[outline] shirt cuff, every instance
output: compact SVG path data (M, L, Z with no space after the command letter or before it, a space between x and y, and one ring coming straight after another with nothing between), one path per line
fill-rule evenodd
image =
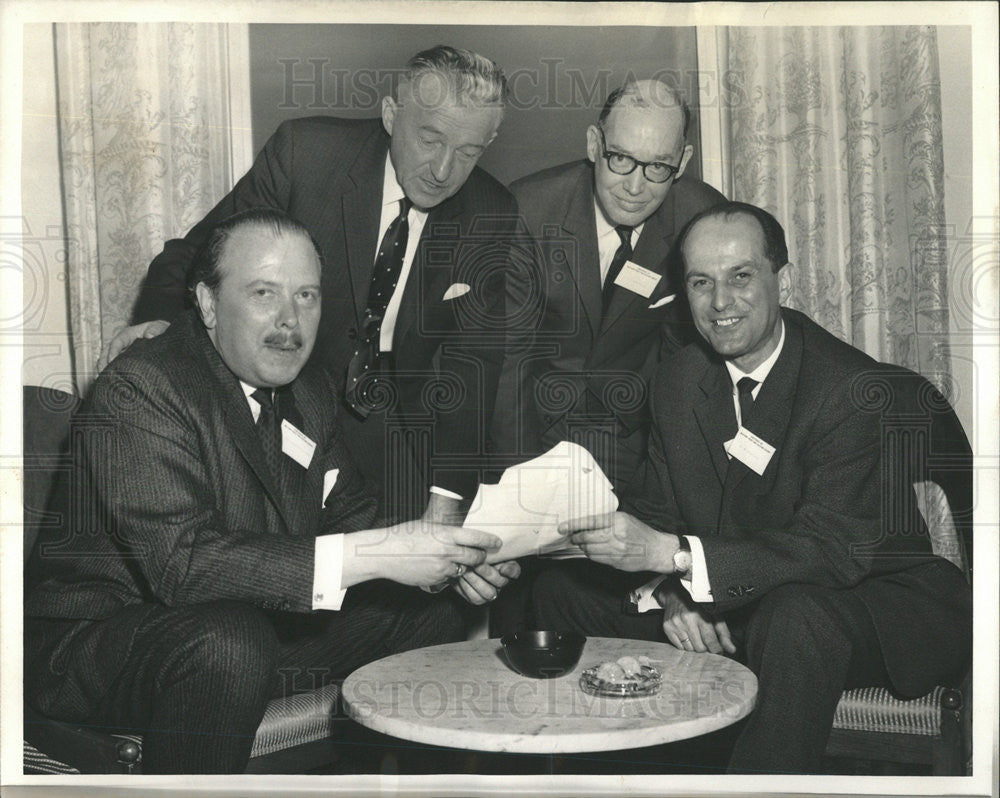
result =
M429 492L437 494L460 501L463 500L463 496L452 491L432 485L429 489Z
M681 579L680 581L695 602L704 603L713 602L711 586L708 578L707 569L703 547L698 537L687 535L686 537L690 545L692 562L689 579Z
M639 613L643 613L661 609L661 605L654 596L654 592L659 585L669 577L666 575L661 575L644 584L632 592L631 599L636 606Z
M340 610L347 590L342 588L344 534L330 534L316 537L312 602L312 610Z

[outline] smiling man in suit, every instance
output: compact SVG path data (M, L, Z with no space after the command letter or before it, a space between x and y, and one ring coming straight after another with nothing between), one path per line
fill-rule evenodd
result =
M483 56L441 44L410 59L393 95L382 98L380 119L303 118L284 122L267 142L250 170L215 208L182 239L170 240L151 264L133 317L137 324L121 332L107 347L112 358L135 338L159 333L185 306L183 287L193 254L215 221L248 207L269 206L285 210L309 228L325 257L322 281L324 310L314 357L334 375L350 408L344 419L349 449L390 513L403 519L422 514L455 520L460 501L473 499L486 447L485 419L492 414L502 357L505 257L516 216L515 201L504 187L476 165L498 132L508 91L501 67Z
M700 339L668 358L658 369L652 388L653 423L647 460L617 514L573 520L562 529L588 554L591 570L549 570L538 579L533 600L543 628L575 628L586 633L665 640L687 651L738 654L759 677L758 703L736 742L728 769L748 773L818 773L840 693L847 687L888 686L903 697L916 697L958 675L971 648L971 590L954 564L934 555L909 482L889 479L880 415L858 401L864 386L888 370L797 312L781 306L791 292L791 277L783 229L769 213L745 203L727 203L697 215L680 237L684 285ZM624 611L623 598L645 581L640 608L649 592L662 611L640 616Z
M65 533L38 542L32 564L36 585L25 598L25 696L36 710L51 718L142 733L144 773L242 772L269 698L314 688L395 651L463 639L462 617L451 597L417 591L461 576L500 543L493 535L421 520L373 528L374 504L343 443L335 384L317 364L306 367L321 319L321 261L308 230L278 211L251 209L213 226L194 261L190 283L197 309L183 312L160 337L136 343L99 376L78 430L84 439Z
M629 82L610 94L596 123L586 129L587 159L549 168L516 181L510 186L534 243L533 266L519 271L511 289L516 305L537 307L540 317L530 350L514 344L505 359L494 434L500 452L524 456L546 451L561 440L575 440L587 446L618 491L627 484L645 451L649 420L645 385L663 349L672 352L690 334L665 273L666 259L677 233L694 214L725 199L706 183L684 174L694 150L686 138L690 113L681 96L656 79Z

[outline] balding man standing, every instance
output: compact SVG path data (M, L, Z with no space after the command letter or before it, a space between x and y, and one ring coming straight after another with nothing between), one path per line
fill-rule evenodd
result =
M530 349L522 340L507 346L492 434L500 452L520 461L550 448L563 439L577 441L590 451L620 493L645 455L649 424L645 387L662 353L675 351L692 336L685 314L670 298L676 290L667 280L666 259L677 233L698 212L725 200L721 194L698 179L684 175L694 149L686 139L690 112L680 95L658 80L630 81L609 95L597 121L586 130L588 159L565 163L522 178L510 185L534 245L527 267L508 276L515 307L507 312L510 320L533 318ZM493 632L500 634L531 623L527 603L532 574L526 572L517 588L505 591L492 609ZM537 561L521 563L533 571Z
M536 246L533 270L524 277L522 301L540 309L541 317L532 352L507 352L494 434L503 452L522 456L546 450L561 440L577 440L591 451L617 489L625 486L644 454L649 421L644 388L664 344L672 351L685 333L678 329L680 314L669 298L676 290L667 284L665 261L676 233L699 211L724 200L720 193L694 177L683 177L694 149L686 140L690 111L676 92L657 80L631 81L610 94L596 123L586 130L588 159L556 166L518 180L510 186Z

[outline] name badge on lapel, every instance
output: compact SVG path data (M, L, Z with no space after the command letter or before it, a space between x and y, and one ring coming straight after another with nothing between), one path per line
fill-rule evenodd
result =
M283 418L281 427L282 431L282 451L304 468L308 469L317 444L287 420Z
M738 460L759 475L763 474L775 451L774 447L744 427L740 427L736 436L724 445L729 456Z
M648 299L661 278L660 274L645 268L629 260L625 264L613 283Z

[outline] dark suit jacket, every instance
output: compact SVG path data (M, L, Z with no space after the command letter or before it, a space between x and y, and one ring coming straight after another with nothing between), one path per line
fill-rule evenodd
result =
M644 454L649 420L645 389L663 347L672 352L683 321L678 301L650 310L651 303L676 291L664 276L649 300L627 290L618 290L604 316L593 190L593 165L585 160L560 165L520 179L510 186L535 247L534 263L518 271L521 281L512 281L520 307L534 302L539 320L530 358L513 346L505 361L496 435L504 451L514 451L513 430L521 426L522 451L543 451L568 436L573 417L609 423L615 434L615 469L611 470L608 455L592 451L618 487L628 479ZM652 271L666 275L668 254L676 236L694 214L725 199L719 192L697 179L684 177L671 187L660 207L645 223L630 260ZM512 418L516 408L521 419Z
M306 368L291 386L296 413L292 422L317 444L308 470L288 458L288 474L283 491L268 468L248 404L238 380L224 364L193 311L187 311L159 338L138 341L104 371L96 382L84 416L74 422L75 479L65 534L41 540L34 553L41 582L25 597L26 616L102 620L131 605L154 602L168 607L229 598L266 608L311 613L315 536L326 533L352 531L369 525L375 508L342 443L332 382L323 370ZM341 472L323 508L324 474L337 467Z
M878 403L868 403L866 388L885 367L828 333L799 312L784 308L785 346L761 389L745 426L777 449L760 477L737 460L728 461L722 445L737 432L731 380L722 362L703 345L691 344L661 364L652 383L653 422L647 461L623 507L660 530L700 536L716 609L724 612L746 605L780 585L799 582L856 591L871 614L894 687L906 695L923 694L960 664L971 643L971 592L959 568L932 554L926 529L915 507L912 485L885 480L883 428Z
M478 455L485 444L482 419L492 412L502 355L504 268L506 248L515 223L515 203L507 190L484 171L476 167L461 190L429 213L403 298L393 337L394 364L400 376L398 412L433 419L435 452ZM184 285L191 259L214 223L240 210L260 206L279 207L304 224L319 245L324 261L322 319L314 356L342 385L364 313L377 244L384 169L389 140L379 119L349 120L327 117L311 117L284 122L265 145L251 169L225 198L182 239L171 240L152 262L135 311L135 322L172 317L184 307ZM475 473L443 472L434 476L435 483L471 497L475 486ZM444 301L445 292L455 283L468 283L473 289L460 298ZM445 383L441 391L426 387L435 373Z

